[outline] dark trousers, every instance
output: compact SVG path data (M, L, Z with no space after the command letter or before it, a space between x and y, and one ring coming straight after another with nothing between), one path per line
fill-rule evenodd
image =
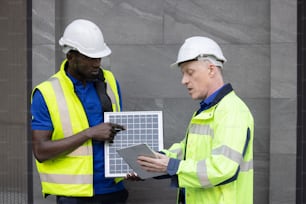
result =
M96 195L92 197L71 197L61 196L57 196L56 201L57 199L57 204L125 204L128 197L128 192L127 190L123 190L123 191L116 192L108 194L98 195Z

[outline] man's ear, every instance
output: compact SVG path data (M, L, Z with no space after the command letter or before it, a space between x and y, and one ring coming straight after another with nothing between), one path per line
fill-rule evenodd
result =
M210 64L208 68L209 72L210 77L211 76L214 75L216 70L215 71L216 67L214 64Z
M66 55L66 57L69 61L70 60L73 58L73 54L70 52L69 51Z

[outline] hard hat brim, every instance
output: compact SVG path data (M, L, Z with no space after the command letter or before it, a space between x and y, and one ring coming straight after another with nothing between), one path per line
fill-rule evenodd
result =
M178 63L179 62L176 62L170 65L171 70L172 69L179 68Z
M88 57L93 58L101 58L109 56L111 54L111 50L107 47L105 47L105 49L103 51L91 53L86 52L82 52L82 50L78 50L80 53Z
M62 51L66 54L71 50L75 50L84 55L91 58L102 58L110 55L111 54L111 50L104 42L103 48L102 50L98 52L93 50L91 54L90 50L84 50L81 48L76 48L81 46L77 46L76 43L73 42L65 43L65 41L62 37L59 41L60 46L61 46L63 47ZM70 45L67 45L68 44Z

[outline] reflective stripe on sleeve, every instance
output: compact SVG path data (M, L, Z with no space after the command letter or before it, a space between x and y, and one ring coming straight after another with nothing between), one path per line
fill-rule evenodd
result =
M202 160L197 163L197 175L200 183L202 187L206 188L213 187L213 186L210 182L208 177L207 170L206 160ZM246 172L253 169L253 160L247 162L243 161L241 162L240 167L240 172Z
M241 172L245 172L250 170L253 169L253 160L246 162L245 163L242 159L242 154L235 150L227 146L221 146L221 147L214 149L212 152L213 155L222 155L231 160L235 162L239 165L240 165L240 170ZM206 188L208 187L212 187L213 186L210 182L207 173L207 169L206 160L202 160L197 163L197 175L202 186Z
M173 149L169 150L170 152L176 154L177 155L177 159L178 159L182 160L183 158L183 152L181 148L177 148L179 149Z
M230 159L240 165L240 171L248 171L252 169L253 169L253 160L247 161L243 161L242 158L242 154L231 148L227 146L221 146L221 147L214 149L212 152L213 155L219 155L221 154L226 157Z
M211 187L213 186L210 182L208 178L207 171L207 169L206 160L202 160L197 163L197 175L202 186L205 187Z
M235 150L227 146L224 145L222 146L212 150L212 154L215 155L220 155L220 154L232 160L233 162L234 160L237 164L241 164L240 163L242 159L242 154Z
M214 149L212 152L213 155L220 155L220 154L230 159L235 162L239 165L240 165L240 171L248 171L252 169L253 169L253 160L247 161L243 161L242 154L235 150L227 146L221 146L221 147Z
M253 160L248 161L246 162L247 161L242 161L240 165L240 170L241 172L245 172L253 169Z

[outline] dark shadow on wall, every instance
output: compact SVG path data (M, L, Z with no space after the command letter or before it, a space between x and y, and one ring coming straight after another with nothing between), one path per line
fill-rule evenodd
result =
M298 24L297 37L297 43L298 63L297 70L298 68L297 81L298 85L297 86L298 106L297 115L297 152L296 185L296 204L306 203L306 136L305 138L306 130L306 65L305 61L306 51L306 1L302 0L298 0L298 9L297 20Z

